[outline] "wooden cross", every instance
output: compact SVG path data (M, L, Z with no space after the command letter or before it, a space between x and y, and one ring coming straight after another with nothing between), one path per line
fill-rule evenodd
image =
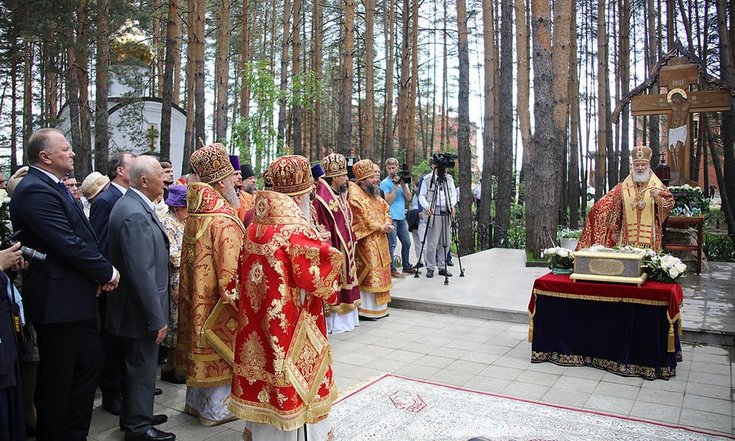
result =
M690 176L690 156L692 135L691 124L691 114L696 113L703 113L730 110L731 95L727 90L703 91L692 91L689 87L699 83L698 65L690 63L688 59L682 57L671 59L668 65L662 67L659 73L659 85L666 89L667 93L662 94L633 96L632 101L631 112L633 116L646 115L659 115L663 114L668 116L667 146L664 150L668 151L669 163L671 170L671 180L670 185L683 185L697 180L699 176Z

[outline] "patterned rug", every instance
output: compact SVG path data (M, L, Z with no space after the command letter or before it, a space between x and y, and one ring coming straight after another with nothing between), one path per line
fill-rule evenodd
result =
M417 440L463 440L483 436L491 440L531 440L536 441L559 440L667 440L713 440L734 439L728 436L675 426L654 423L600 413L544 404L385 374L343 395L333 406L330 416L335 441L382 440L398 441Z

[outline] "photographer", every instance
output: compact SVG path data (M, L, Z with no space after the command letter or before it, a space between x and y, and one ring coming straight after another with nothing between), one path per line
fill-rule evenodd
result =
M389 234L389 248L391 259L391 273L393 277L403 278L402 274L397 271L393 260L394 252L397 244L396 237L401 241L401 254L403 273L413 274L415 271L409 261L409 257L411 242L405 215L407 202L411 200L411 194L407 182L411 178L405 179L403 173L398 172L399 164L396 158L388 158L385 162L387 176L380 184L380 188L384 193L384 197L390 208L390 214L394 228Z
M451 218L455 215L456 191L452 176L445 171L454 166L451 154L435 154L432 158L432 167L434 171L424 177L419 194L419 202L425 209L425 214L431 217L428 220L424 254L427 272L425 277L432 278L436 267L440 267L439 274L448 277L453 275L446 270L446 257L449 250L451 235Z

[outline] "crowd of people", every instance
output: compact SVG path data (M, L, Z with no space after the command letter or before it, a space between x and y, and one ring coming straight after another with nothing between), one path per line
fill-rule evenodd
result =
M246 421L244 440L329 439L329 411L337 390L332 380L329 334L352 331L361 321L388 318L392 280L426 267L426 277L452 274L447 270L456 192L451 176L431 172L410 184L393 157L385 161L386 178L381 180L381 168L368 159L349 161L342 154L332 153L313 166L303 156L287 155L275 159L262 174L264 190L257 190L254 170L217 142L195 150L190 159L191 172L174 182L172 165L150 156L119 152L110 154L106 175L94 171L80 183L73 176L75 154L62 132L47 127L32 134L26 147L29 164L9 178L10 217L19 242L0 252L0 282L9 294L0 299L0 440L23 440L33 434L40 440L85 440L88 434L96 389L101 388L103 410L117 416L126 440L175 440L176 434L157 429L168 416L153 414L157 372L163 381L186 385L186 411L207 427L238 419ZM28 331L36 355L20 354L17 336ZM410 263L411 232L418 261ZM14 289L15 272L19 273L20 293ZM393 257L400 240L400 259Z

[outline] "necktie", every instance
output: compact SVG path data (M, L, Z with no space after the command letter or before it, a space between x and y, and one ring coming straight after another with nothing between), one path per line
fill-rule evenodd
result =
M56 183L62 193L62 194L66 195L69 200L73 203L75 203L74 197L73 196L63 182L64 181L60 181Z

